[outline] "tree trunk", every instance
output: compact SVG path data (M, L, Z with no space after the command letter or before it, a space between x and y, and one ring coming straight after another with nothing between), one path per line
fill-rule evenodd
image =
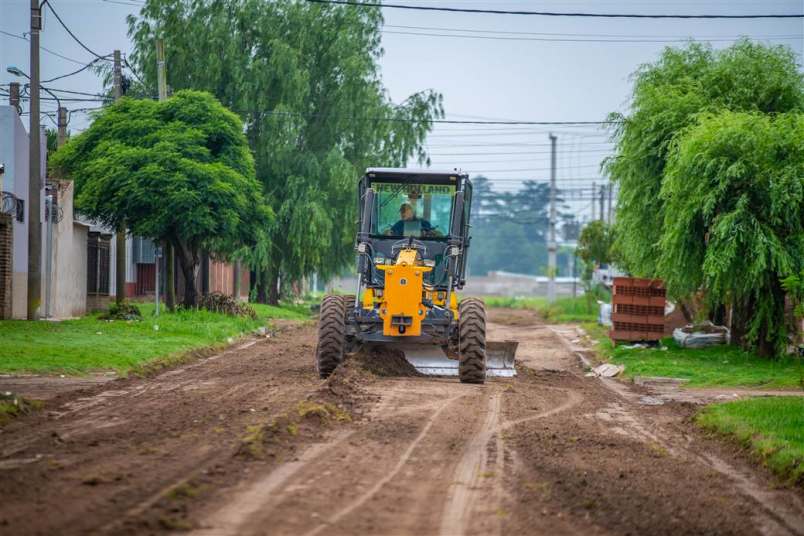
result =
M733 305L731 328L731 343L746 348L746 343L745 338L749 328L749 324L753 310L753 298L735 299Z
M181 269L185 284L183 304L185 307L192 308L197 307L199 292L197 278L200 266L200 261L198 252L188 246L184 245L177 241L174 245L175 251L179 258Z
M241 293L241 264L239 260L235 260L233 266L233 296L236 301L240 301Z
M757 354L761 357L772 359L781 356L785 352L786 341L779 343L780 332L785 333L786 318L785 317L785 293L781 285L778 280L774 280L770 283L770 287L765 295L765 299L771 301L769 305L771 309L770 314L770 318L766 317L762 319L757 342ZM775 330L771 330L771 325L775 326Z
M268 304L267 281L267 269L263 268L255 270L255 279L254 283L257 289L257 295L256 299L258 303L264 304Z
M694 314L690 307L689 303L685 300L679 300L678 305L686 322L689 323L693 323L694 319Z
M278 269L268 269L268 276L267 280L268 284L268 304L273 305L279 305L280 294L279 289L279 278L280 274Z
M170 312L174 312L176 304L175 281L175 259L174 248L170 242L165 241L164 252L166 260L165 295L166 307Z

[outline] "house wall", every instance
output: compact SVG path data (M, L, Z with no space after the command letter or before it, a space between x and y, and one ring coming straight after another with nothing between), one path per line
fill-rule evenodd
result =
M209 275L210 279L209 284L209 291L222 293L228 295L233 295L234 291L234 273L235 267L233 263L228 263L220 261L210 260L210 264ZM249 293L249 270L246 268L241 268L240 299L247 300Z
M27 315L27 276L28 246L27 227L30 220L28 197L29 170L28 153L29 140L27 132L20 117L15 109L3 104L0 108L0 160L5 166L5 172L2 178L2 190L13 193L25 203L24 222L13 221L13 267L11 282L12 318L25 319ZM41 158L40 163L43 180L46 174L46 137L43 128L40 135ZM39 221L43 222L44 206L44 188L40 192L40 208Z
M73 182L62 182L59 188L58 201L63 217L61 221L53 225L53 242L50 305L50 318L61 319L85 315L87 300L87 252L88 226L74 221L73 200Z

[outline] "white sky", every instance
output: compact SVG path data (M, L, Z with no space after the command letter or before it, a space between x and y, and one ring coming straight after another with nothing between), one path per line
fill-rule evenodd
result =
M723 47L740 35L790 45L800 57L804 51L804 19L725 20L660 20L557 18L385 10L384 56L381 62L385 86L396 103L417 90L431 88L443 93L447 119L492 119L551 121L602 121L609 112L625 110L630 90L629 75L642 63L653 61L668 42L593 42L479 39L400 34L391 32L459 34L467 32L402 28L398 26L482 30L486 32L526 32L530 34L482 34L497 37L576 39L718 39L713 45ZM514 189L522 179L549 179L548 128L462 125L439 125L428 139L434 167L461 168L473 174L483 172L500 189ZM504 9L637 13L803 13L804 0L407 0L395 0L399 3ZM138 11L139 0L50 0L66 23L86 45L103 56L116 48L130 52L125 15ZM601 130L588 127L553 127L559 138L558 180L565 187L587 186L599 178L598 165L609 147ZM92 57L71 39L46 9L42 46L77 61L73 62L42 50L42 80L70 72ZM15 80L4 68L15 64L27 73L29 64L28 43L0 33L0 85ZM0 31L19 35L28 30L28 0L0 0ZM86 72L51 84L58 88L79 91L98 91L102 85L94 75ZM75 130L86 128L86 116L74 115L70 126ZM573 207L589 216L589 199L573 202ZM67 108L92 107L99 103L69 102ZM57 105L44 101L43 110L53 110Z

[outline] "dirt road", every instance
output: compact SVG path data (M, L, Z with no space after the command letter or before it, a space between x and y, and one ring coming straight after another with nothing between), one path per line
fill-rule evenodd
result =
M120 380L54 398L43 412L8 425L0 433L0 534L142 534L184 530L200 535L272 534L443 534L804 534L804 503L801 491L780 488L761 470L752 468L740 453L698 433L688 421L695 409L687 403L654 404L652 397L617 382L585 377L571 348L572 330L545 326L524 312L494 311L489 338L519 340L520 376L470 387L451 379L375 375L354 359L328 382L317 381L313 366L314 330L311 326L289 327L272 339L249 342L221 354L145 379Z

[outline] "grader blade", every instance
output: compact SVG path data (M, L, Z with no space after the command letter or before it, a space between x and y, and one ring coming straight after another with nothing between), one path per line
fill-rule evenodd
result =
M448 357L438 346L406 345L400 348L404 353L407 361L413 365L420 374L438 376L459 376L459 360ZM518 345L518 341L488 341L486 345L486 377L512 377L516 375L514 363L515 353Z

